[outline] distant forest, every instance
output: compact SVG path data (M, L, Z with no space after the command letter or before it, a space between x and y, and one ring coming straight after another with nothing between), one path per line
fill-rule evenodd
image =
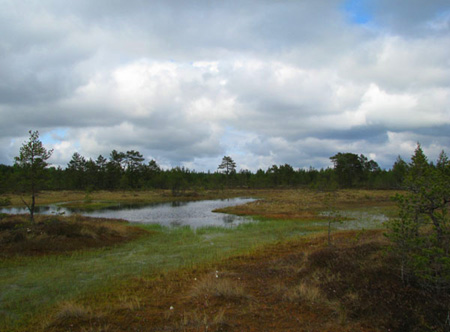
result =
M183 167L175 167L171 169L162 169L155 160L145 163L145 158L137 151L119 152L113 149L108 159L100 155L96 160L86 158L75 152L66 168L47 167L44 171L43 182L39 185L42 190L81 190L85 191L104 190L131 190L164 189L172 190L174 195L182 195L185 190L200 190L234 188L251 188L255 189L272 188L287 188L306 187L322 190L341 188L398 189L402 187L403 180L409 165L399 157L390 170L382 170L376 162L364 156L351 153L339 153L331 157L334 167L323 169L294 169L290 164L274 165L265 170L261 169L255 172L247 170L237 170L236 165L231 157L224 156L222 162L214 172L199 172ZM24 181L20 166L16 164L12 166L0 164L0 193L15 192L22 191Z

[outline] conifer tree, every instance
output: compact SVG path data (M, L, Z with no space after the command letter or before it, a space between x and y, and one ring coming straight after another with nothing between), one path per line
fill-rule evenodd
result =
M40 188L41 188L44 176L44 169L48 164L46 161L51 157L53 150L47 151L39 139L39 131L29 131L30 136L28 141L23 143L22 148L21 146L19 156L15 158L16 165L20 168L22 175L21 181L26 191L31 193L31 202L27 202L22 198L23 203L26 205L30 213L30 219L33 223L34 219L35 205L36 196Z

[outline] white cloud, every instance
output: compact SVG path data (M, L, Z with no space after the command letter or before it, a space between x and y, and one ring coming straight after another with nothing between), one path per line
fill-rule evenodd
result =
M363 25L350 22L342 9L343 1L277 2L272 1L208 2L162 1L142 2L78 1L68 4L45 1L5 2L0 15L0 141L0 162L10 164L28 130L37 128L43 134L67 127L67 134L52 144L55 162L64 166L75 150L89 158L96 158L98 154L108 155L111 150L137 150L167 166L187 165L198 170L215 169L223 154L234 156L240 167L254 170L280 163L291 163L297 167L327 166L331 155L347 151L375 156L385 167L390 167L399 152L408 154L419 139L431 154L442 148L449 149L448 132L450 124L450 39L448 6L445 1L412 1L406 8L394 2L382 0L368 6L370 22Z

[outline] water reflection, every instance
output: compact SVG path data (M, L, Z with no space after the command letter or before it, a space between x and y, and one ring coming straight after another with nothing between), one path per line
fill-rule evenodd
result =
M188 202L175 201L171 203L172 205L172 207L180 207L188 204L186 203Z
M248 198L234 198L223 200L210 200L190 202L181 202L179 201L167 203L139 204L123 204L119 205L92 211L85 211L78 209L70 209L55 205L37 208L37 213L44 214L61 214L70 215L75 213L91 217L110 218L123 219L131 222L146 223L157 223L162 225L174 227L187 226L194 228L205 226L223 226L228 227L253 220L251 218L212 212L213 210L230 206L239 205L254 201L254 199ZM24 208L2 208L0 212L14 214L21 214L29 212Z
M223 215L222 218L224 224L230 224L234 222L236 220L237 216L233 215L231 215L225 214L227 215Z

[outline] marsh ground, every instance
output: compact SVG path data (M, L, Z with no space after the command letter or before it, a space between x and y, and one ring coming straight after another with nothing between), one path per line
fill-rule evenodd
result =
M235 196L258 197L259 201L223 210L223 212L255 216L261 221L232 229L208 228L195 231L143 225L123 243L104 243L106 247L85 249L59 255L41 255L37 257L8 257L1 261L0 286L3 294L0 316L6 331L60 331L388 331L439 331L448 298L436 299L413 287L406 287L400 282L395 262L386 250L386 241L380 230L364 230L333 233L333 247L328 246L326 237L320 234L326 229L327 218L318 214L329 209L379 211L395 216L395 208L390 198L394 192L356 190L340 191L335 195L307 190L243 191L189 193L186 197L205 199ZM169 200L170 192L105 193L91 193L87 203L84 193L63 193L43 193L41 202L74 201L80 205L98 202L136 201L141 202ZM74 219L73 223L83 224L90 221Z

